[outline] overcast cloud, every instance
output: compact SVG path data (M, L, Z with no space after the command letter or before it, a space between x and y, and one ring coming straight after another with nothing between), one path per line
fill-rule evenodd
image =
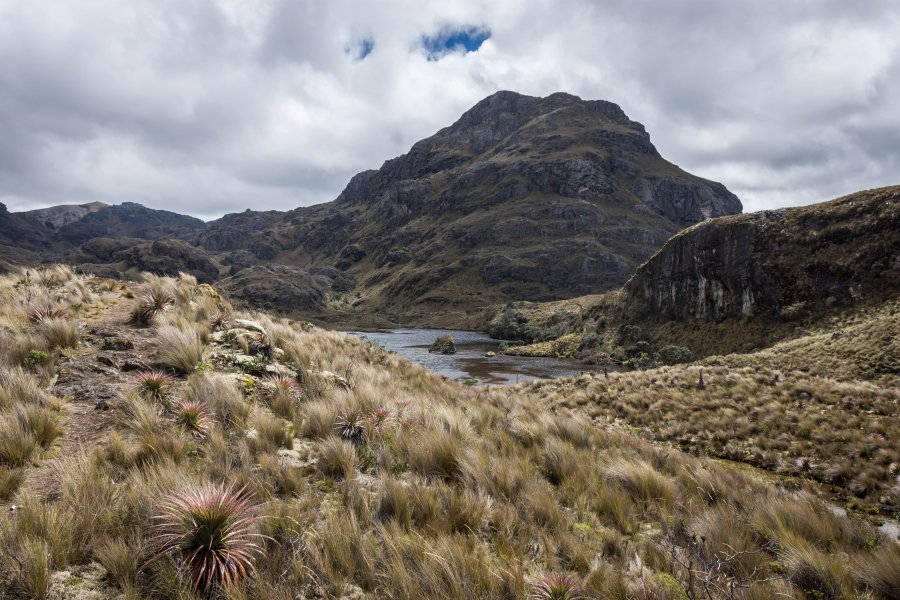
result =
M893 0L679 0L469 0L357 2L330 0L0 0L0 199L14 211L61 203L133 201L208 218L245 209L284 209L332 200L356 171L376 167L452 121L478 100L502 88L538 96L560 91L617 102L631 118L643 123L663 156L692 173L722 182L741 197L746 210L810 203L866 188L900 183L900 3ZM456 31L490 34L475 52L461 44L437 53L434 40L452 39Z

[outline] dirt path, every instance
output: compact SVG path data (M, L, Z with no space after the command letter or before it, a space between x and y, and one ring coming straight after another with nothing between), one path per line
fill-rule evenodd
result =
M101 443L114 424L117 417L120 391L129 384L134 373L147 369L151 352L152 330L135 328L127 324L129 306L118 301L112 301L85 319L80 347L68 356L61 356L58 361L56 379L48 391L66 401L64 419L62 423L63 434L39 464L26 470L25 477L20 490L29 490L44 499L52 499L57 493L56 466L60 460L74 456Z

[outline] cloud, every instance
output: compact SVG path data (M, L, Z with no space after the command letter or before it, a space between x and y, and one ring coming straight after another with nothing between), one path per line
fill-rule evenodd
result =
M450 123L479 99L502 88L540 96L559 91L617 102L634 119L644 123L663 156L697 175L722 181L740 196L749 210L817 201L865 188L896 183L900 157L900 63L900 8L891 0L778 2L691 0L675 3L665 0L463 0L362 3L345 0L135 0L126 3L103 0L0 1L0 198L12 211L65 202L132 201L210 218L249 207L286 209L333 199L356 171L375 167Z

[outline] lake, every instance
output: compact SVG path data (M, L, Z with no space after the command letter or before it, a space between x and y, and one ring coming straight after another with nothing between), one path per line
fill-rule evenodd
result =
M373 342L414 362L421 364L437 373L456 380L474 379L480 384L493 384L508 385L532 380L574 376L580 373L602 371L603 367L583 365L573 360L546 358L519 357L500 355L498 350L500 342L480 332L438 329L396 329L382 332L345 332ZM449 335L453 337L457 350L457 354L447 355L427 352L433 342L439 335ZM485 357L487 351L498 352L494 357Z

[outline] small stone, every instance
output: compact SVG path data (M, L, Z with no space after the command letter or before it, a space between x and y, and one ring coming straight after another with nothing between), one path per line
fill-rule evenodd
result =
M320 372L320 376L332 387L341 387L345 389L351 388L347 379L328 370L323 370L325 371Z
M288 377L293 379L297 377L297 372L283 365L275 363L271 363L273 364L266 365L265 370L268 373Z
M233 322L237 328L253 331L264 334L266 333L265 329L260 324L255 321L244 319L237 319Z
M149 366L145 363L141 361L137 360L127 360L119 367L121 371L145 371L149 370Z
M134 345L132 341L122 338L107 338L103 340L101 348L105 350L121 351L133 349Z
M277 450L277 454L280 464L284 467L299 468L305 466L305 464L302 460L299 451L284 448Z
M495 357L496 355L497 354L493 351L489 351L484 355L487 357Z

